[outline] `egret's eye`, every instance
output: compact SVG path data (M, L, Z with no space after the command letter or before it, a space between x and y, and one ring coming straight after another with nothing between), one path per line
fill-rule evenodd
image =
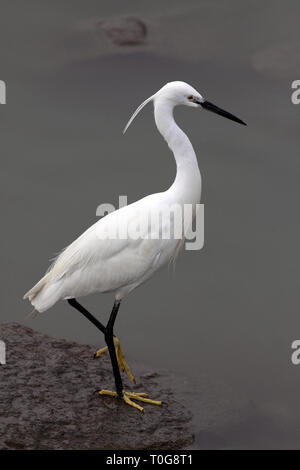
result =
M192 101L194 99L193 95L189 95L191 96L188 96L188 100Z

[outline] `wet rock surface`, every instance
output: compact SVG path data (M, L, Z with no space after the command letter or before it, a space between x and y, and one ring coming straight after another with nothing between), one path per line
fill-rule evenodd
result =
M99 20L96 25L97 31L104 31L105 35L111 40L113 44L120 46L136 46L144 43L147 35L147 28L144 22L138 18L130 17L124 18L115 18L108 20Z
M94 349L89 346L63 340L58 340L15 323L0 324L0 338L6 343L6 364L0 366L1 381L0 390L0 449L167 449L175 449L185 447L192 443L193 437L190 412L184 407L170 386L171 382L167 375L143 370L136 374L137 385L132 386L125 380L127 389L135 391L146 391L150 398L163 400L164 404L161 408L146 404L144 414L113 398L100 396L95 392L102 388L114 389L113 378L109 358L104 356L97 360L93 360Z
M62 43L59 52L55 51L56 61L60 61L58 55L63 57L63 63L69 63L74 61L98 60L99 58L117 54L131 54L137 51L146 51L153 46L153 35L155 28L151 21L133 16L121 16L115 17L91 18L69 24L59 40Z

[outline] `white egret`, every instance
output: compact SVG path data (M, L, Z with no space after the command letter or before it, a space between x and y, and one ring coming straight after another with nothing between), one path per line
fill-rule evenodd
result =
M59 255L41 280L25 294L37 312L44 312L60 300L66 300L94 324L104 335L107 347L96 352L97 357L108 350L110 355L116 387L116 391L102 390L98 393L121 398L128 404L142 411L142 407L132 400L159 405L162 402L150 400L145 393L131 393L124 390L120 369L125 370L131 380L135 381L127 365L118 339L113 331L116 318L122 299L138 286L147 280L159 269L177 255L183 240L173 237L165 238L159 237L151 238L152 226L147 224L143 237L104 237L104 233L112 233L114 229L137 223L137 214L151 214L163 207L170 207L175 204L180 207L188 204L194 207L200 202L201 186L201 177L194 149L186 134L178 127L173 116L174 106L182 105L209 110L241 124L246 124L231 114L219 108L203 98L193 87L184 82L176 81L168 83L152 96L143 102L134 113L123 131L125 132L135 117L148 102L153 101L155 121L158 129L173 153L176 162L177 170L174 182L166 191L144 197L136 202L111 213L98 221L65 249ZM107 326L103 325L75 299L94 292L113 292L115 297L113 308ZM171 227L174 222L171 216L166 223ZM159 234L165 227L159 226Z

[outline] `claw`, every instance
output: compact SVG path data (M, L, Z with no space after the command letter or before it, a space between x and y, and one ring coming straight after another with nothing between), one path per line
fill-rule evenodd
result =
M134 400L140 401L146 403L155 405L160 406L162 406L162 402L149 399L147 393L142 393L128 392L124 390L123 390L122 394L124 394L122 398L125 403L137 409L142 412L145 409L133 401ZM98 391L99 395L107 395L113 397L118 397L118 396L117 392L107 390L103 389L105 390Z
M99 357L104 353L108 351L108 347L105 347L96 351L93 357L94 357L94 359L98 358Z
M129 378L133 383L136 383L134 378L127 363L126 364L125 356L121 347L119 339L116 337L114 337L114 342L118 363L119 367L121 371L125 371ZM98 358L99 357L104 353L108 351L108 347L105 347L100 349L94 354L94 358Z

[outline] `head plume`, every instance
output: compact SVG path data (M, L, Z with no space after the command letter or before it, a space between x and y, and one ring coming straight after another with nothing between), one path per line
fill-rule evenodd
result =
M132 122L138 114L143 108L146 104L154 99L155 95L155 94L145 100L134 112L127 123L123 131L123 134L125 134L125 133Z

